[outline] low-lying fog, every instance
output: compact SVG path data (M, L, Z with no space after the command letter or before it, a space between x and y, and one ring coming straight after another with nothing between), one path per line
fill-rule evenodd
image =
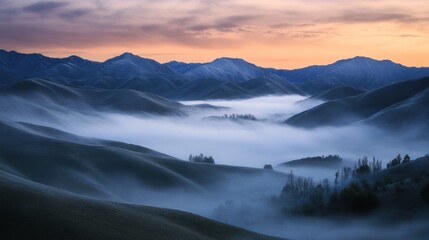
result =
M217 164L222 164L255 167L261 167L265 164L273 164L273 166L286 161L307 157L321 155L338 154L346 160L354 161L365 155L378 157L386 162L399 153L408 153L415 157L426 154L419 142L404 141L371 127L357 125L349 127L330 127L314 129L307 129L297 128L282 124L284 120L293 115L321 103L320 101L301 101L306 98L300 96L271 96L242 100L190 101L181 103L191 105L206 103L215 106L229 107L226 109L220 109L189 112L187 117L145 117L116 114L105 114L103 119L87 119L76 124L76 120L70 120L64 130L80 135L120 141L141 145L182 159L188 159L189 154L197 154L201 153L213 156ZM220 116L233 113L254 115L259 121L208 120L203 118L211 116ZM319 170L316 178L333 176L333 170ZM294 173L309 175L316 175L314 171L302 169Z
M226 108L199 110L191 111L187 116L161 117L103 113L86 116L79 114L64 114L59 116L60 122L43 124L79 135L119 141L141 145L187 161L189 154L202 154L214 156L216 164L221 164L256 167L260 168L265 164L271 164L278 170L290 172L290 169L280 168L275 165L283 162L311 156L338 154L350 164L365 155L378 157L385 163L399 153L409 153L413 158L426 154L428 142L419 141L396 134L387 133L371 127L358 124L346 127L331 127L312 129L295 128L281 123L289 117L321 103L316 101L309 101L300 96L272 96L244 100L222 101L196 101L182 102L186 105L207 104ZM167 192L153 193L130 181L122 181L118 183L118 189L122 190L127 197L125 201L142 204L179 209L189 211L266 234L288 237L295 239L378 239L385 237L392 239L400 239L404 236L412 236L414 230L409 225L399 226L393 232L387 227L360 221L339 222L317 218L279 219L279 211L268 206L265 198L270 198L270 194L279 195L284 183L274 183L267 180L254 179L257 183L250 181L243 183L242 179L233 179L230 191L221 192L199 199L179 192ZM299 175L311 176L316 179L325 178L333 179L335 170L331 169L302 168L292 170ZM218 119L206 119L211 116L220 116L232 114L253 114L259 121ZM231 199L235 200L233 207L237 212L228 213L216 211L225 201ZM247 190L243 185L249 185L254 190L262 183L262 188L269 192ZM34 117L20 120L41 124Z

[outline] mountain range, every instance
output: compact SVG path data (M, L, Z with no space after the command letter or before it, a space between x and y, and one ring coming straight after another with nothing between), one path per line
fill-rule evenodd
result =
M220 58L208 63L185 63L174 61L162 64L153 60L126 53L103 62L89 61L76 56L72 56L65 58L51 58L38 54L24 54L13 51L0 50L0 85L5 85L24 80L33 79L42 79L53 82L74 87L109 89L127 89L148 92L174 99L190 99L239 98L266 95L281 95L290 94L311 95L318 94L335 87L350 87L370 90L396 82L429 76L429 68L406 67L388 60L379 61L364 57L357 57L343 60L324 66L314 66L293 70L282 70L259 67L242 59L232 58Z
M407 67L389 60L378 61L367 57L356 57L348 59L340 60L331 64L323 66L311 66L304 68L293 70L275 70L277 74L285 77L291 82L297 84L297 86L311 93L316 94L335 87L345 86L370 90L396 82L420 78L429 76L429 68L425 67L426 68Z

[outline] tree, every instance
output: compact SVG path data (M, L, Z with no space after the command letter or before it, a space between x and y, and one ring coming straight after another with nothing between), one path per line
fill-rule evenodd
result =
M409 155L407 154L406 154L403 159L402 161L402 165L403 164L411 162L411 159Z
M351 178L352 174L352 169L349 167L344 167L341 172L341 182L344 183L346 182Z
M334 182L336 187L338 184L338 179L340 175L340 171L336 171L335 176L335 181Z
M388 163L387 164L387 168L393 167L401 164L402 160L402 158L400 154L398 154L397 157L392 160Z
M358 176L370 173L371 171L371 170L368 159L365 155L363 158L358 160L354 167L353 174L357 176Z
M371 170L371 172L376 173L374 172L378 172L382 170L382 161L373 157L372 163L371 161L370 164L369 163Z

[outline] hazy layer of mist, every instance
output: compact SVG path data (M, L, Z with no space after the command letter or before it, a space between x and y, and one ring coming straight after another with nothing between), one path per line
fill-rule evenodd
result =
M413 158L426 154L428 143L395 133L390 133L361 124L344 127L330 127L311 129L295 128L282 123L285 119L321 103L317 101L303 101L303 96L272 96L242 100L220 101L196 101L182 102L186 105L208 104L227 108L217 109L196 110L189 112L187 116L169 117L142 115L131 115L93 111L90 116L75 112L59 111L50 113L56 121L50 122L33 114L30 118L23 115L9 116L9 120L22 121L50 126L79 135L136 144L182 159L186 160L190 154L203 154L213 156L217 164L255 167L260 168L265 164L273 164L276 170L289 172L292 168L282 168L275 165L283 162L311 156L338 154L350 165L356 160L364 155L378 157L386 163L399 153L408 153ZM251 180L236 175L230 179L220 177L219 186L201 194L188 193L180 189L161 191L138 184L136 180L126 176L122 179L112 177L111 188L103 190L112 194L114 201L133 203L184 210L267 234L287 237L293 239L400 239L410 236L422 236L422 223L399 225L392 231L389 227L365 221L351 221L347 223L317 218L286 218L280 215L280 210L270 205L269 198L280 193L284 183L273 178L258 177ZM295 174L309 176L319 179L326 177L333 180L335 169L305 168L293 168ZM259 121L220 119L206 119L211 116L220 116L232 114L253 114ZM234 204L230 215L217 211L224 204Z
M228 107L228 109L212 110L190 112L188 117L142 117L134 115L115 114L111 113L104 115L100 118L88 118L83 121L77 121L72 118L64 123L63 129L80 135L120 141L141 145L182 159L187 159L189 155L202 153L213 156L217 164L224 164L242 166L261 167L265 164L271 164L275 165L287 161L312 156L334 154L338 154L350 163L365 155L378 157L386 162L399 153L408 153L415 157L426 153L422 146L425 142L415 141L408 141L404 145L404 140L372 127L360 125L344 127L329 127L313 129L296 128L280 123L287 118L320 103L307 101L299 102L305 97L297 96L286 96L276 97L272 96L242 100L224 101L200 101L182 102L188 105L206 103L216 106ZM207 120L202 118L210 116L219 116L232 113L244 114L249 113L255 115L260 121ZM310 169L295 169L295 173L307 175L317 175L314 177L331 177L334 171L326 170L318 171L321 175ZM290 171L282 168L278 170Z

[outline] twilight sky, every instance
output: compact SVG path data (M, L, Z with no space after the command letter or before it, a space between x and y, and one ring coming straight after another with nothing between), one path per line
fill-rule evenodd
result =
M238 57L265 67L294 68L315 64L327 64L339 59L357 56L367 56L379 59L389 59L409 66L429 66L429 0L415 0L411 1L395 0L308 0L304 1L292 0L137 0L68 0L46 1L24 0L0 0L0 48L25 52L39 52L48 56L61 57L73 54L89 59L101 61L126 51L162 62L177 60L189 62L205 62L221 56Z

